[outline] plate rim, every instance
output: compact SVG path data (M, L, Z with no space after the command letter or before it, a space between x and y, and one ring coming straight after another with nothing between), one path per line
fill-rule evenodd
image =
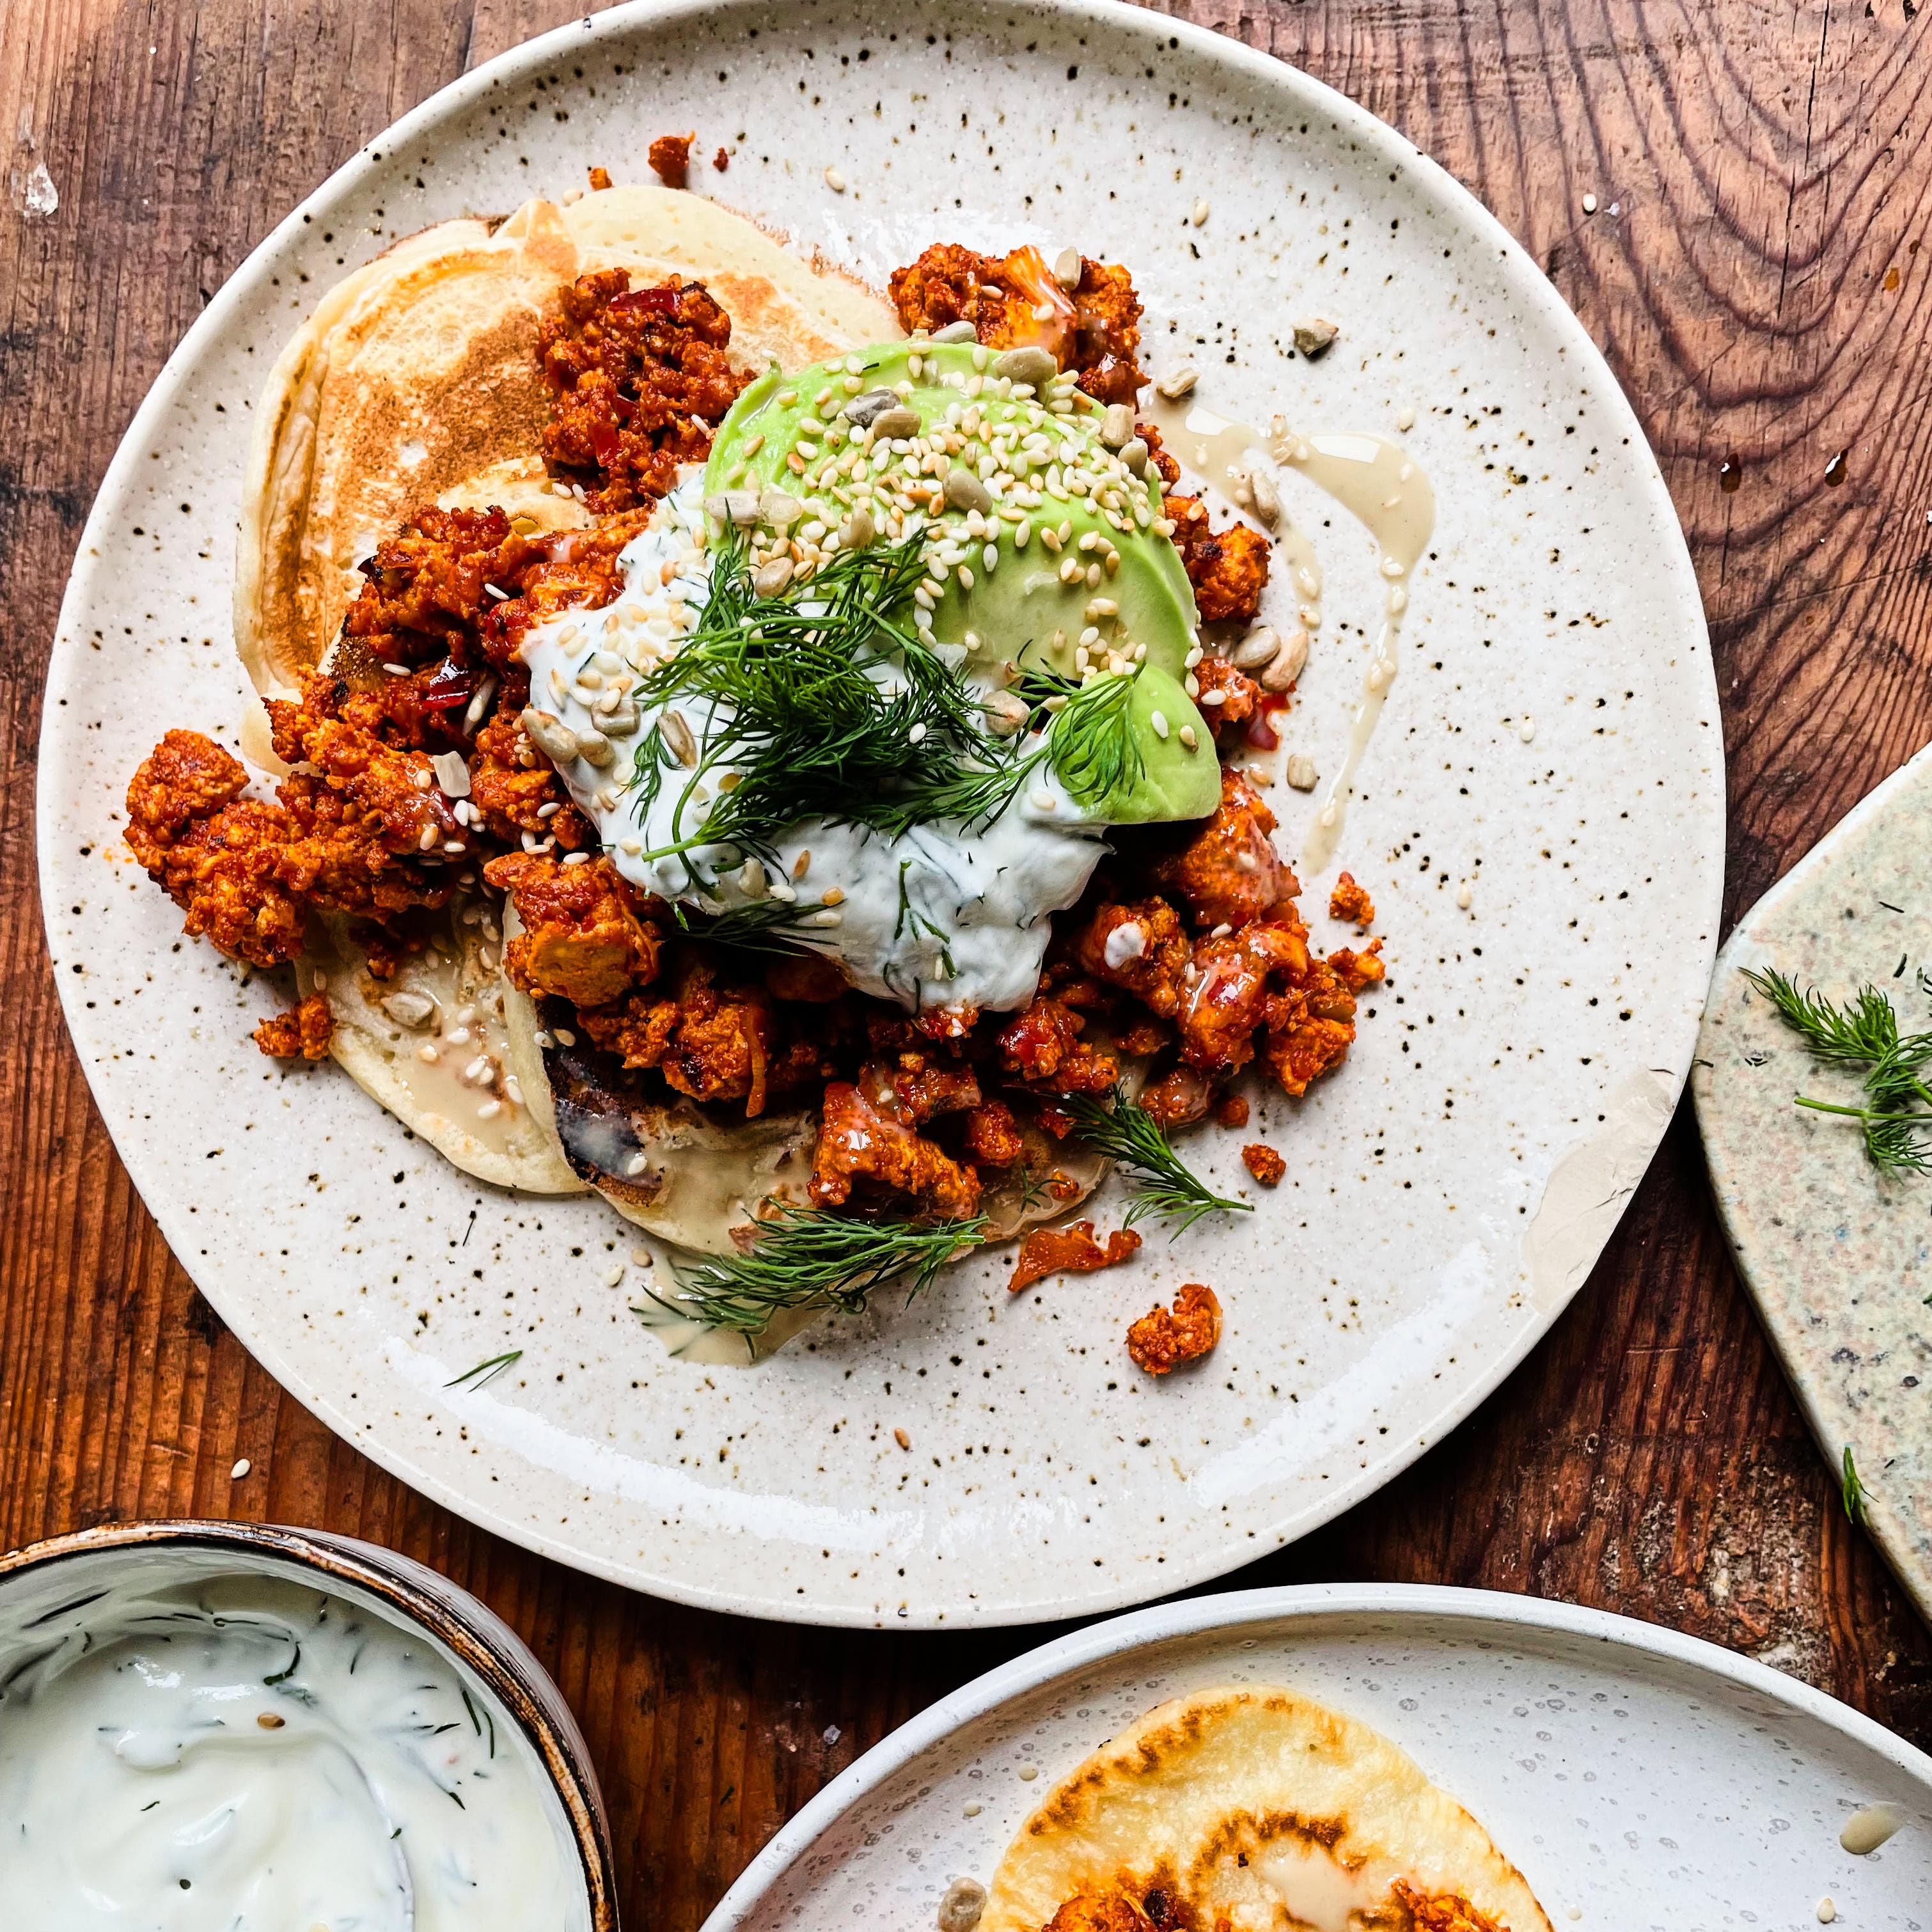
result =
M35 846L44 928L52 894L56 760L47 754L69 682L58 655L92 578L108 499L124 494L139 467L139 455L194 365L254 294L272 253L424 128L550 64L569 49L635 31L772 9L808 14L812 0L631 0L522 42L440 88L359 148L262 237L182 338L135 412L100 480L81 533L59 610L37 745ZM1627 440L1635 487L1658 524L1666 575L1694 608L1712 718L1721 717L1702 598L1683 528L1649 438L1615 373L1582 323L1522 247L1476 195L1389 122L1292 62L1198 26L1118 0L944 0L960 13L1072 20L1152 44L1174 41L1196 58L1228 68L1244 85L1273 90L1331 118L1344 136L1414 174L1516 272L1511 292L1564 344ZM1106 1586L1070 1597L1042 1597L987 1607L966 1598L934 1596L894 1615L865 1605L764 1597L625 1562L507 1513L366 1430L305 1382L294 1358L267 1346L246 1321L235 1325L249 1352L273 1379L354 1450L463 1520L537 1554L622 1586L701 1609L826 1628L998 1628L1114 1612L1149 1600L1144 1580L1126 1569ZM1370 1466L1329 1486L1317 1504L1218 1544L1160 1577L1160 1594L1212 1581L1314 1532L1392 1482L1484 1406L1550 1331L1600 1262L1636 1190L1632 1187L1586 1270L1571 1286L1526 1303L1530 1317L1490 1357L1486 1370ZM1702 823L1705 986L1718 949L1728 812L1727 787L1720 779ZM142 1183L145 1144L124 1137L94 1094L94 1070L76 1045L76 1055L117 1155L176 1258L204 1294L164 1213ZM1644 1166L1655 1158L1688 1082L1701 1022L1701 1000L1674 1023L1679 1039L1665 1069L1670 1109ZM70 1042L82 988L53 974ZM1552 1168L1590 1138L1582 1133L1556 1155ZM1712 758L1719 774L1726 762L1720 731Z
M887 1735L819 1791L766 1843L704 1921L699 1932L738 1932L770 1890L854 1805L955 1732L1023 1696L1081 1670L1178 1637L1234 1631L1257 1623L1340 1614L1387 1617L1439 1633L1443 1624L1504 1626L1604 1642L1622 1654L1684 1666L1768 1698L1874 1751L1920 1784L1932 1802L1932 1756L1841 1700L1756 1660L1670 1627L1559 1600L1450 1586L1376 1582L1293 1585L1221 1593L1143 1608L1070 1632L995 1666L954 1690Z

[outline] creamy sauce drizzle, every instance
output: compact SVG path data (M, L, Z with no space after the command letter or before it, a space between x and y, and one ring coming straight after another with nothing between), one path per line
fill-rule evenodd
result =
M1878 1850L1898 1832L1904 1822L1904 1814L1894 1806L1881 1804L1862 1808L1848 1817L1839 1834L1841 1849L1852 1856L1865 1856Z
M763 868L730 847L710 844L653 860L647 855L689 833L706 800L686 800L684 772L668 770L647 807L638 788L626 789L633 751L658 717L652 711L620 740L615 762L601 769L578 758L556 761L572 797L594 822L618 870L646 892L716 913L787 893L814 910L796 934L801 944L838 959L859 990L914 1010L965 1006L1003 1011L1024 1004L1036 989L1054 913L1075 903L1104 852L1104 826L1088 821L1047 767L994 819L968 827L948 820L920 824L892 840L859 826L810 819L791 827L776 844L777 865ZM574 611L530 632L522 652L532 675L532 701L577 734L593 729L595 701L608 686L585 687L580 674L589 665L600 680L623 676L593 662L645 670L674 654L709 594L708 568L692 531L700 514L692 483L666 499L654 521L622 554L625 590L602 610ZM700 753L718 722L704 706L686 705L679 712ZM984 695L992 690L964 669L962 680Z
M1280 1898L1293 1924L1314 1928L1314 1932L1349 1932L1357 1912L1365 1912L1377 1902L1360 1875L1342 1865L1317 1840L1290 1838L1273 1845L1256 1862L1259 1876Z
M507 1712L424 1639L352 1602L261 1574L184 1576L166 1555L141 1560L140 1581L38 1618L28 1604L0 1638L0 1916L14 1932L588 1932L590 1916L579 1858L560 1802L532 1748Z
M1275 461L1300 472L1360 523L1377 545L1378 571L1386 586L1382 620L1374 638L1344 758L1315 815L1299 862L1305 874L1318 873L1329 863L1342 833L1356 774L1399 666L1394 646L1409 599L1408 580L1425 552L1435 524L1433 488L1418 465L1401 447L1375 436L1340 433L1297 436L1276 418L1268 436L1250 424L1186 403L1168 403L1156 395L1148 413L1184 468L1231 498L1249 468L1249 452L1265 447ZM1312 635L1321 623L1322 572L1311 543L1284 512L1272 532L1288 566L1302 626Z
M409 1104L416 1129L434 1143L452 1129L494 1153L512 1155L529 1147L532 1133L520 1083L510 1069L504 986L495 971L502 940L495 906L482 897L462 897L452 904L448 932L433 932L422 951L406 955L392 980L364 986L354 958L320 944L298 964L301 991L326 990L340 1024L358 1027L387 1055L386 1071Z

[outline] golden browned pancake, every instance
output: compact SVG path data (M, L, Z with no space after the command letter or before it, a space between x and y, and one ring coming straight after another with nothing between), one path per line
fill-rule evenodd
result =
M1461 1900L1507 1932L1552 1932L1550 1922L1522 1877L1475 1820L1390 1742L1366 1726L1284 1688L1232 1685L1195 1693L1160 1706L1096 1753L1048 1793L1008 1849L992 1881L980 1932L1040 1932L1070 1900L1094 1900L1068 1915L1094 1924L1169 1921L1177 1905L1182 1922L1236 1932L1406 1932L1418 1921L1404 1896Z
M535 200L496 226L474 218L448 221L399 243L332 288L279 356L257 411L244 484L235 601L236 643L251 680L262 694L287 691L328 649L361 581L355 567L415 505L496 506L551 527L586 520L580 506L553 493L538 455L550 400L535 355L538 323L578 274L622 266L641 284L676 277L703 280L733 318L732 360L742 368L799 365L898 333L889 307L854 282L807 264L746 218L700 196L634 185L590 194L568 208Z

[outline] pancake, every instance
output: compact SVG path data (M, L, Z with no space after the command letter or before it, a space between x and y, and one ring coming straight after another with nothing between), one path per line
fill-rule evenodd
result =
M1522 1876L1477 1821L1396 1747L1368 1726L1284 1688L1234 1685L1198 1691L1159 1706L1092 1756L1050 1792L1008 1849L992 1880L979 1932L1039 1932L1072 1900L1060 1929L1182 1923L1237 1932L1400 1932L1460 1923L1454 1912L1417 1911L1412 1900L1460 1901L1506 1932L1552 1932L1550 1921Z
M400 242L332 289L278 358L258 409L244 479L234 610L237 646L251 680L262 694L286 694L322 658L362 581L355 567L415 505L433 500L448 507L497 505L547 528L586 519L549 489L539 454L550 399L535 355L538 325L578 274L621 266L640 284L675 278L702 280L733 318L732 361L742 369L801 365L898 332L890 308L855 282L809 266L746 219L703 197L658 187L631 186L591 193L568 207L534 200L500 223L458 219Z

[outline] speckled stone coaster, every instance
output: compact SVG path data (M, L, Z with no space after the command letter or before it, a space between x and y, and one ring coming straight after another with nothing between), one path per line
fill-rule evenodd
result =
M1869 1528L1923 1612L1932 1617L1932 1178L1884 1175L1865 1156L1856 1123L1795 1106L1798 1093L1845 1105L1859 1098L1857 1071L1824 1066L1744 976L1744 970L1773 968L1839 1001L1870 982L1889 992L1905 1031L1932 1024L1932 1004L1917 982L1920 968L1932 970L1932 750L1928 748L1875 790L1750 912L1720 951L1691 1079L1714 1191L1732 1250L1826 1454L1836 1468L1849 1446L1866 1491Z

